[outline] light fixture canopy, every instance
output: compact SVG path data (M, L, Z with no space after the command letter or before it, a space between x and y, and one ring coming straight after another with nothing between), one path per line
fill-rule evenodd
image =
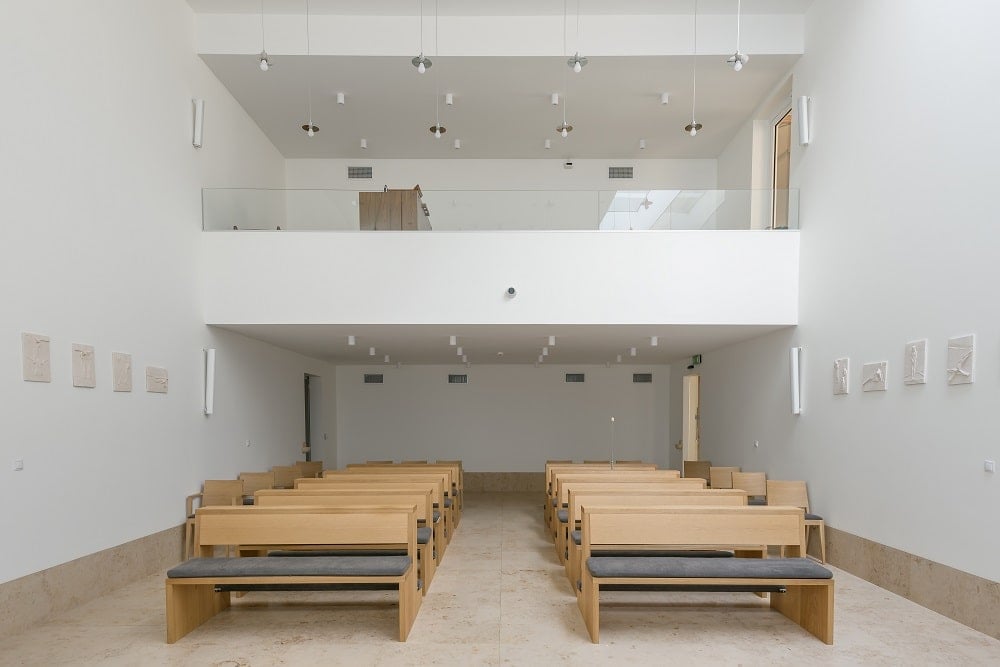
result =
M651 336L650 340L650 344L653 348L654 347L658 346L658 336Z
M557 93L552 93L551 96L551 105L554 106L558 106L559 104L559 94Z
M725 61L725 62L737 72L741 71L743 67L749 60L749 56L738 51L737 51Z
M367 139L365 138L361 138L360 143L360 148L363 149L367 149L368 147Z
M661 105L665 105L669 103L669 93L665 92L663 92L660 96L660 101Z
M371 356L375 356L376 351L375 347L370 347L369 350L369 355Z
M550 335L549 337L548 335L548 345L551 346L555 346L556 344L556 338L554 335Z
M453 106L454 104L454 100L453 93L450 93L450 92L445 94L445 99L446 105Z
M384 363L390 363L390 355L386 354L385 356L384 354Z
M347 340L348 345L353 347L356 343L356 339L354 335L348 335Z
M581 56L578 51L572 57L567 60L567 65L576 73L580 73L583 67L587 65L589 61L588 57Z
M637 356L637 348L635 347L631 347L629 351L630 355L630 356L634 357Z
M338 105L344 105L345 103L345 93L341 92L337 92L336 95L336 101Z
M421 52L419 55L411 59L411 64L416 67L418 72L423 75L434 63Z
M645 139L640 139L639 142L639 149L643 151L646 147L646 143Z
M544 147L546 150L551 149L551 140L549 139L545 139L544 143Z
M457 336L453 335L452 335L450 336L449 337L449 345L454 346L457 344Z
M456 138L454 141L454 149L458 150L459 149L461 148L461 140Z
M462 346L458 346L456 352L458 357L463 355L463 348Z

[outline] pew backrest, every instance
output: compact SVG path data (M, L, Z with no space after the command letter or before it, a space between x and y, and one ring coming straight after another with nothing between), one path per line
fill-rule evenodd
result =
M413 488L379 489L345 488L331 485L326 488L267 490L259 490L255 496L255 505L265 507L288 506L370 506L386 502L405 505L412 504L416 506L416 516L418 521L430 521L432 516L432 490L425 486L423 490Z
M610 483L657 482L678 484L682 488L704 488L704 482L699 479L683 479L678 476L677 471L669 470L652 470L624 471L616 470L614 471L602 471L578 472L557 475L554 479L556 488L554 498L560 507L567 502L566 485L575 482L606 482Z
M733 484L732 473L740 471L740 467L722 466L711 466L709 472L709 483L712 488L733 488Z

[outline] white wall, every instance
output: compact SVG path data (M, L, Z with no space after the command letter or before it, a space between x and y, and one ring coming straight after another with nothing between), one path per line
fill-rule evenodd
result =
M750 197L753 144L753 119L743 125L717 159L718 189L736 191L727 194L727 198L716 214L717 225L718 229L744 229L749 227L750 217Z
M0 281L4 302L0 314L0 401L3 427L0 456L0 532L10 545L0 562L2 582L182 523L184 496L198 489L204 478L225 477L298 459L303 427L302 376L306 371L332 378L332 367L239 336L205 327L202 316L201 187L235 182L264 188L284 185L284 160L194 53L194 16L184 1L78 3L63 0L48 3L44 11L32 3L5 3L0 40L16 56L5 63L0 125L5 128L0 149ZM23 330L51 336L53 382L46 384L21 381L20 335ZM70 348L75 341L96 347L97 388L71 387ZM215 416L202 415L204 347L218 348ZM111 392L110 352L131 352L134 368L132 393ZM204 148L191 147L191 97L206 99ZM169 394L144 392L144 366L165 366L169 372ZM24 471L12 472L11 460L24 459Z
M546 459L609 459L612 415L615 419L615 457L619 459L644 459L666 465L670 366L577 366L475 365L468 369L463 366L345 367L337 368L337 393L339 462L343 465L374 459L462 459L466 471L541 472ZM632 372L653 372L653 384L633 384ZM468 385L448 385L447 373L468 373ZM363 384L364 372L383 373L384 384ZM564 383L566 372L583 372L586 380L583 384Z
M1000 504L1000 476L983 472L983 459L1000 459L1000 313L995 306L1000 270L995 256L1000 243L993 192L1000 141L994 113L1000 94L986 71L955 76L972 62L984 62L994 50L1000 7L990 3L963 3L956 19L955 6L926 2L833 2L818 0L806 14L808 52L794 69L794 96L809 95L813 101L813 143L806 148L793 144L793 186L802 188L801 310L798 331L783 331L706 355L702 370L703 455L714 462L767 471L772 478L807 479L813 506L834 527L994 580L1000 580L1000 537L991 514ZM945 369L947 338L968 333L977 333L977 382L968 386L947 387ZM929 377L927 385L903 386L901 372L905 343L928 337ZM804 414L794 418L789 410L788 346L804 346ZM861 393L861 364L881 360L889 361L889 389L883 393ZM850 395L832 396L832 363L843 355L851 358ZM941 131L955 117L961 104L960 129Z
M716 183L716 161L712 159L688 160L573 160L573 169L564 169L562 159L511 159L361 160L329 159L291 159L286 161L286 179L289 188L326 188L356 190L381 190L384 185L394 188L410 188L419 183L423 191L446 190L603 190L655 188L714 188ZM635 178L628 180L609 180L608 166L633 166ZM347 166L372 166L374 177L370 180L347 179Z
M507 232L368 233L278 232L204 234L201 239L205 255L205 321L214 324L312 323L425 324L455 323L682 324L796 324L798 300L798 233L753 231L567 232ZM519 291L516 300L503 297L503 290L512 284Z

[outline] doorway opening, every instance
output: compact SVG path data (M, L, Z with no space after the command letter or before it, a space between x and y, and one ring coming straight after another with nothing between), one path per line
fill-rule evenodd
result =
M302 450L305 461L314 461L314 450L325 438L323 431L322 402L323 389L321 376L304 374L304 434Z
M774 125L772 183L773 200L771 229L788 229L789 219L790 152L791 148L792 111L789 107L781 116Z

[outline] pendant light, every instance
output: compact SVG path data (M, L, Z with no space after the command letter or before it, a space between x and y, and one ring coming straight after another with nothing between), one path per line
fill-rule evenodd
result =
M421 0L420 5L420 51L419 55L411 59L411 64L417 68L418 73L424 74L426 70L431 67L433 63L430 59L425 57L423 50L423 0Z
M740 52L741 11L741 0L737 0L737 26L736 49L735 53L727 59L727 63L737 72L741 71L743 67L749 60L749 56Z
M302 125L301 129L306 132L307 136L311 138L320 130L313 122L312 115L311 82L308 78L307 72L308 118L308 122ZM308 67L308 59L311 54L310 35L309 10L309 0L306 0L306 31L307 53L307 69Z
M573 126L567 123L568 90L569 80L568 82L568 72L564 77L564 91L562 108L563 112L563 119L561 124L556 127L556 131L564 138L568 138L568 133L573 130ZM565 57L567 50L567 34L568 0L564 0L564 18L563 41L563 54Z
M567 65L576 73L580 73L583 67L587 65L589 61L588 58L581 56L579 52L579 21L580 17L579 0L577 0L576 25L576 44L577 50L573 57L567 59ZM568 0L564 0L564 14L565 16L566 4ZM564 30L565 32L565 23ZM564 55L565 57L565 48Z
M695 114L696 102L696 81L697 59L697 24L698 0L695 0L694 27L694 44L692 60L692 118L691 123L685 126L684 130L692 137L696 136L697 132L703 128L702 124L697 122Z
M434 135L435 139L440 139L442 135L447 131L445 127L441 125L439 115L440 98L439 85L439 69L435 74L435 124L428 129ZM438 57L438 0L435 0L435 17L434 38L435 57Z
M261 38L262 50L259 55L259 67L261 71L268 71L272 64L266 51L265 44L264 21L264 0L261 0Z

